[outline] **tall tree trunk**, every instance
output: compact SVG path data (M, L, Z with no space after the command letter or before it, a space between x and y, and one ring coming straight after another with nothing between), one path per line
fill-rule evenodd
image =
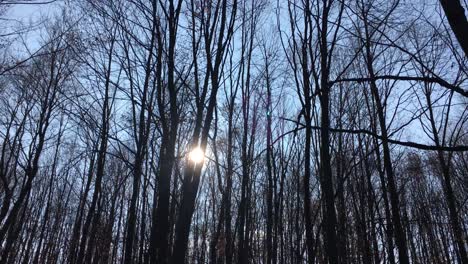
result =
M395 239L398 250L400 263L405 264L409 264L408 250L407 246L406 235L401 220L399 196L393 169L389 144L388 139L388 133L386 125L385 115L376 81L373 64L374 58L371 48L371 35L367 19L367 16L364 20L365 40L365 59L368 73L371 79L370 84L371 93L374 98L381 136L384 162L383 162L387 178L390 196L391 209L393 222L395 229Z
M457 39L465 54L465 57L468 57L468 23L467 18L465 14L465 10L460 0L440 0L440 1L449 23Z
M457 204L455 195L453 190L452 183L452 179L450 171L450 158L452 154L448 155L448 159L446 160L443 150L437 150L437 156L440 164L442 175L442 184L446 200L447 200L448 210L450 222L458 253L461 263L468 263L468 258L465 245L464 236L464 231L461 227L458 216ZM431 98L431 92L426 89L426 101L429 111L429 116L433 138L435 145L438 147L442 146L438 130L437 130L435 118ZM451 97L450 99L449 108L450 109L446 111L450 112ZM450 96L454 96L452 92ZM448 122L447 118L446 122ZM448 113L447 114L448 119Z

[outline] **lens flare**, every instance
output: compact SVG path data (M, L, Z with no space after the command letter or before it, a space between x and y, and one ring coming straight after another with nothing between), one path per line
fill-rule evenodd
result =
M190 160L196 164L203 162L205 158L205 155L202 149L198 147L197 147L190 151L189 156L189 160Z

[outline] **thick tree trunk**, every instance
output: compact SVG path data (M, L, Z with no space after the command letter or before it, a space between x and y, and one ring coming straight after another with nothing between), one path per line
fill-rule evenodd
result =
M465 10L460 0L439 0L447 17L449 23L457 39L465 54L465 57L468 57L468 23L467 18L465 14Z

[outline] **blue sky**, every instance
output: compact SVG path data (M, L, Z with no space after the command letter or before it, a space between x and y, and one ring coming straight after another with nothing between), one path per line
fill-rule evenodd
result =
M18 4L13 6L7 15L10 18L25 22L31 19L34 20L38 18L41 14L46 14L44 15L50 14L51 11L55 9L53 4L38 5L26 5Z

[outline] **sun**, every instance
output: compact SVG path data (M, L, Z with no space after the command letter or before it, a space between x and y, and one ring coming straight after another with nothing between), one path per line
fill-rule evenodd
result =
M197 147L190 151L189 155L189 159L196 164L203 162L205 158L205 155L203 151L200 147Z

